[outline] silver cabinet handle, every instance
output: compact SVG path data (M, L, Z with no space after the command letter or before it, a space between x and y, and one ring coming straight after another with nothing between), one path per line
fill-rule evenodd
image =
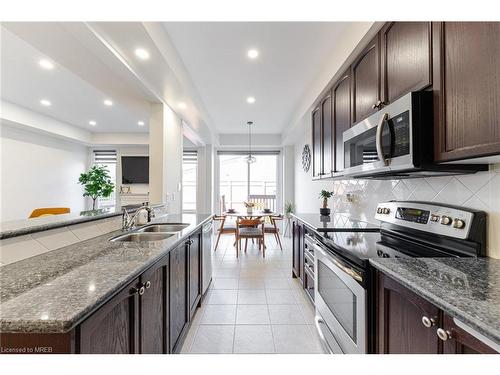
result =
M141 297L145 292L145 290L144 286L141 286L138 292L138 293Z
M148 280L145 284L145 288L148 289L151 287L151 282L149 281Z
M379 159L384 165L388 165L388 162L384 155L383 150L382 140L383 130L384 124L389 114L385 113L381 118L379 123L377 127L376 136L376 146L377 154Z
M435 326L436 323L434 318L428 318L427 316L423 316L421 320L422 320L422 323L425 327L430 328L433 326Z
M451 333L450 331L445 330L441 328L438 328L436 332L439 339L440 339L443 341L447 341L447 340L452 338Z

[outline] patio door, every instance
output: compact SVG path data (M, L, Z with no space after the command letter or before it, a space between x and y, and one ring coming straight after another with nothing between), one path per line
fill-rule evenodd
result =
M218 192L219 202L217 202L218 212L222 211L224 204L226 209L232 208L238 211L245 211L244 202L250 200L258 203L259 208L270 208L277 211L281 210L280 199L281 195L280 188L280 164L281 159L279 151L263 152L257 152L253 155L256 159L255 163L249 164L245 161L245 157L249 154L246 152L234 152L218 151Z

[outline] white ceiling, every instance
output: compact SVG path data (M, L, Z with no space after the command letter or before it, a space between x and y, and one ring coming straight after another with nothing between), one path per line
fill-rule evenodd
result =
M148 132L148 123L151 95L135 81L126 76L127 72L117 64L115 59L90 32L83 24L37 23L2 24L1 31L1 82L0 91L2 99L75 126L94 132ZM48 59L56 65L53 70L42 69L38 63L40 59ZM48 99L52 104L49 108L40 105L40 99ZM113 101L113 106L108 107L103 104L103 100L108 98ZM97 126L89 126L90 120L97 121ZM138 121L145 121L145 126L138 126Z
M264 23L248 22L235 23L231 22L182 22L176 23L168 22L163 24L190 75L213 122L219 133L246 133L247 129L245 123L250 120L255 122L254 133L277 134L282 133L296 107L319 71L323 70L334 52L336 40L350 23L335 22L268 22ZM261 54L254 60L247 59L246 53L249 48L257 48ZM248 104L245 99L249 96L257 98L255 104Z

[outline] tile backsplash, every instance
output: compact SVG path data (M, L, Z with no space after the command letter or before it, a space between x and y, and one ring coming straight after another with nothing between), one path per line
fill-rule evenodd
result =
M429 201L466 207L482 210L488 212L488 255L500 259L500 164L490 166L490 171L467 175L398 180L344 180L331 182L335 194L331 203L333 209L338 212L345 212L356 218L375 223L374 214L377 204L382 201L393 200L410 200ZM350 194L350 200L346 194Z

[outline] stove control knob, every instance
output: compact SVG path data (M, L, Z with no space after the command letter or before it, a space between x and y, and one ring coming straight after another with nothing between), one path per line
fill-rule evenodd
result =
M432 214L430 218L430 220L434 222L438 222L439 220L439 215Z
M452 221L451 217L447 216L442 216L441 219L441 224L446 225L450 225Z
M383 208L383 214L389 214L390 213L390 209L388 208Z
M377 214L381 214L382 212L382 208L378 207L377 210Z
M459 229L463 229L465 226L465 221L464 221L460 219L455 219L453 225L453 227Z

